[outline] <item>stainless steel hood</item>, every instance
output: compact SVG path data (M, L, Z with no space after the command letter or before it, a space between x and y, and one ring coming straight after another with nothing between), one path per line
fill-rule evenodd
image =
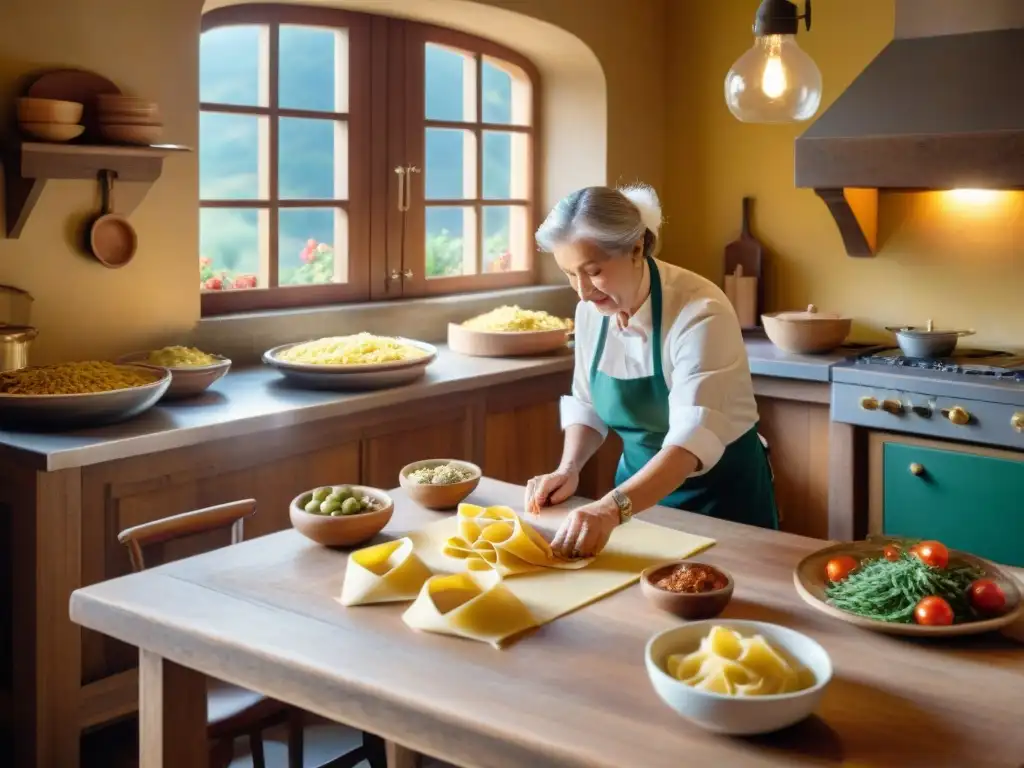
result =
M937 190L961 188L1024 189L1024 0L896 0L896 25L894 39L795 143L795 178L797 187L812 188L826 202L839 227L849 256L873 256L877 246L877 190Z

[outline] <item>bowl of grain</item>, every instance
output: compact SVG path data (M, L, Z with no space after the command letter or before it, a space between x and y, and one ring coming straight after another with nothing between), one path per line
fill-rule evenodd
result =
M178 399L196 396L204 392L215 382L227 374L232 364L231 360L221 356L204 352L198 348L174 345L146 352L133 353L120 358L118 362L125 363L138 363L167 369L171 375L171 383L164 395L164 399Z
M411 463L401 470L399 478L401 487L413 501L428 509L437 510L454 509L475 490L482 476L481 468L467 461L448 459L431 459Z
M734 588L733 578L722 569L703 563L692 561L673 561L652 566L641 573L640 582L642 594L656 607L686 620L710 619L720 614L731 600Z

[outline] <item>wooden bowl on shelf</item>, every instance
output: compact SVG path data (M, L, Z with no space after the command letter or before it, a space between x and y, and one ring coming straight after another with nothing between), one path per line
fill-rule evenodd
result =
M686 620L705 620L719 615L730 602L734 589L734 581L730 574L719 567L694 561L679 560L659 564L646 569L641 573L640 584L642 593L655 607ZM687 566L699 566L713 570L725 579L725 586L720 589L694 593L670 591L657 586L657 582L674 569Z
M390 496L380 489L356 485L347 486L355 493L370 497L383 505L379 509L350 515L333 516L306 512L302 503L307 500L316 489L308 490L294 498L290 504L289 515L292 526L302 535L319 544L332 547L351 546L363 543L371 539L384 528L390 520L394 511L394 503ZM335 490L343 486L332 486Z
M62 123L34 122L21 122L18 129L33 138L48 142L66 142L75 139L84 132L85 127L81 125Z
M440 511L454 509L476 489L482 476L481 467L466 461L447 459L430 459L407 464L401 471L399 477L401 487L413 501L427 509ZM472 472L472 477L464 481L441 485L417 483L409 478L409 474L419 469L436 467L449 464Z
M79 123L83 115L84 105L78 102L55 99L23 97L17 100L17 117L20 124L60 124L73 126Z

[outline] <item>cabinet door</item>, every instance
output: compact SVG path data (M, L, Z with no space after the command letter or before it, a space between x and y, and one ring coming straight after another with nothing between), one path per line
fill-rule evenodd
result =
M1008 565L1024 566L1024 510L1021 499L1024 495L1024 458L1017 460L888 442L883 447L883 532L888 535L936 539L951 547Z
M421 460L438 458L472 460L472 427L468 410L463 408L438 411L409 420L385 425L363 441L363 482L367 485L384 489L390 489L398 487L400 470L409 463Z

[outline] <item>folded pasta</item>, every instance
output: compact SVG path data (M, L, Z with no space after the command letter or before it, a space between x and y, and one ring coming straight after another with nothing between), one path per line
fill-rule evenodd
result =
M414 600L425 582L433 574L414 552L412 540L407 537L360 549L349 555L340 601L345 606L375 603L408 601Z
M743 637L737 632L721 626L714 626L702 641L698 649L688 654L676 654L669 656L666 662L666 671L685 684L698 689L720 694L740 696L759 696L792 693L814 686L815 680L812 673L769 644L763 636Z
M471 572L494 571L503 577L536 571L545 568L576 569L587 566L593 559L566 560L556 557L545 539L509 507L497 506L485 508L468 504L460 504L457 512L458 535L448 539L443 549L444 555L465 561L466 569Z

